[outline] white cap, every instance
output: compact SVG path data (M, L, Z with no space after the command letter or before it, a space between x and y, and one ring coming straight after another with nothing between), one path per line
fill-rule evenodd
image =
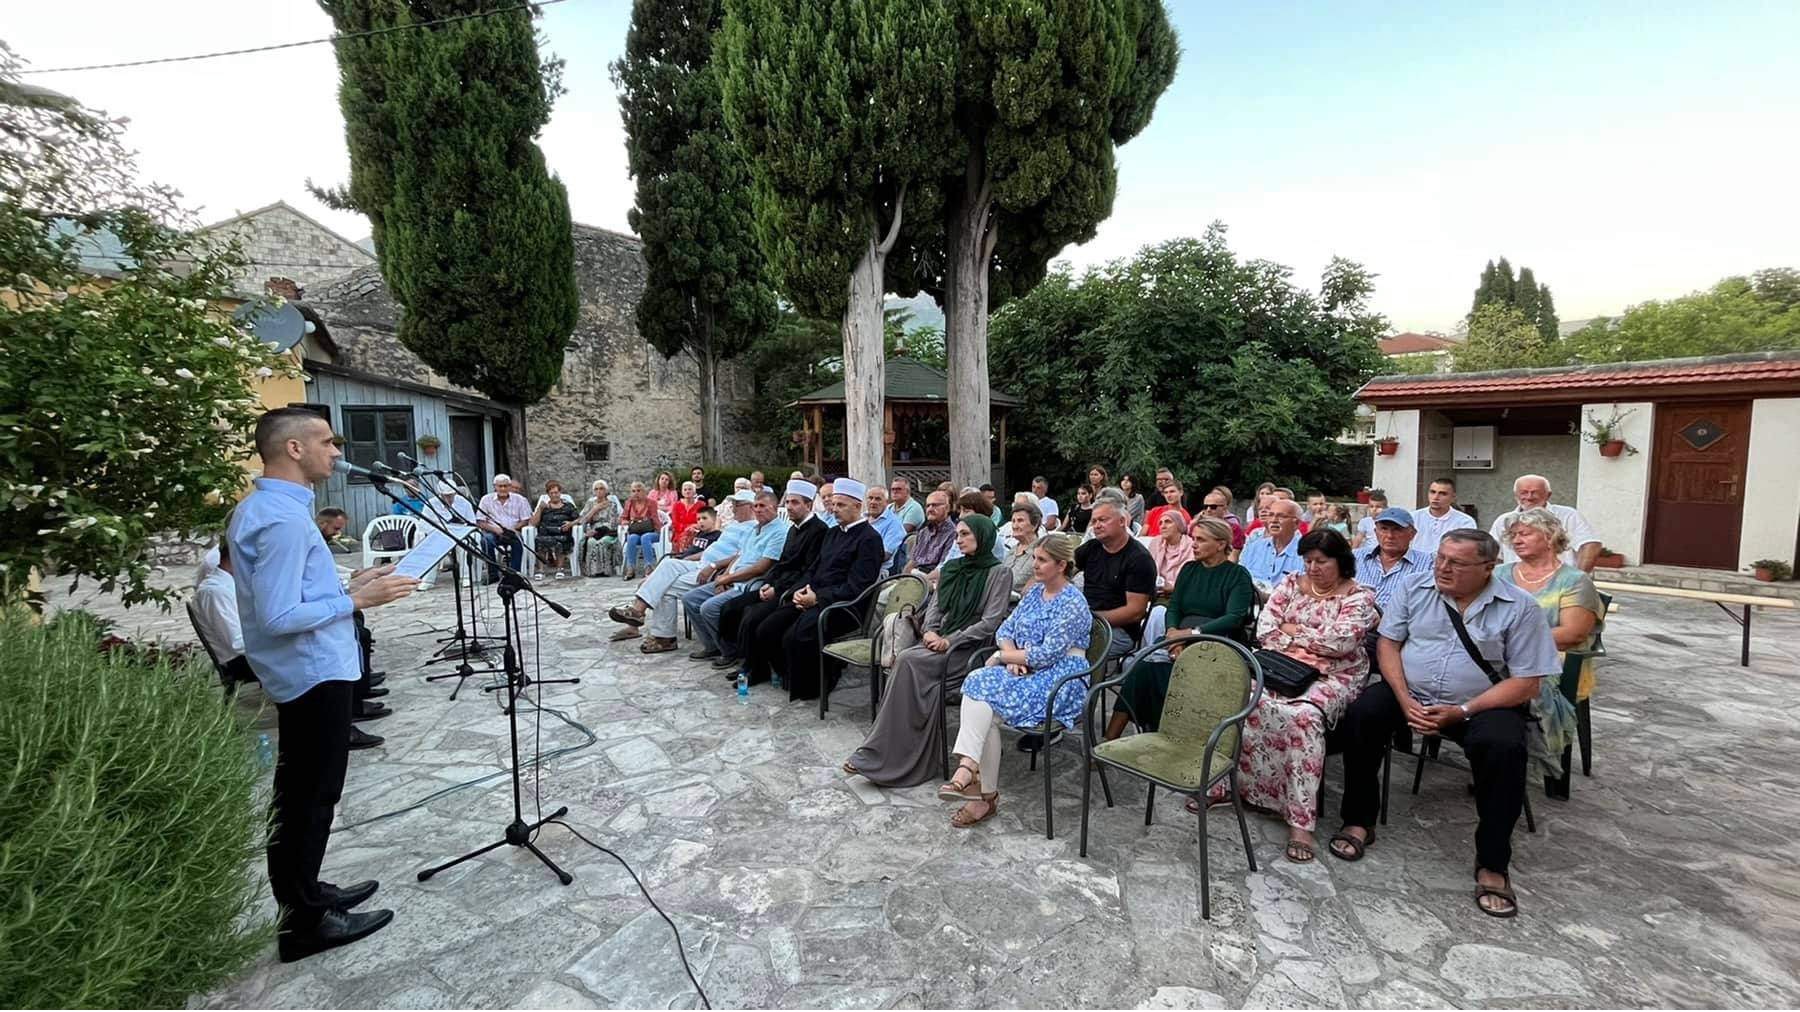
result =
M798 496L809 501L815 498L818 493L818 488L810 482L797 478L789 480L785 488L784 496Z
M866 498L867 486L862 482L852 478L846 477L837 479L833 484L834 494L843 495L861 501Z
M754 502L755 496L751 491L744 489L735 492L726 498L731 502L739 504L749 504Z

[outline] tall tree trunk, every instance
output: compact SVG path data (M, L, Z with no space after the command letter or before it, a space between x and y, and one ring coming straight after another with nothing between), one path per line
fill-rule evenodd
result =
M871 226L864 252L851 272L848 287L848 300L842 323L845 400L846 459L849 476L869 484L886 483L883 436L884 420L885 354L884 336L885 258L892 249L902 224L904 188L896 202L886 238L879 237L878 226Z
M991 222L992 203L978 145L972 145L964 192L953 199L948 219L945 301L951 480L958 488L1006 480L992 475L990 389L988 379L988 269L998 225Z
M718 393L718 381L719 363L715 348L713 317L709 312L702 315L703 345L696 357L699 371L701 410L701 458L708 464L723 463L721 410Z

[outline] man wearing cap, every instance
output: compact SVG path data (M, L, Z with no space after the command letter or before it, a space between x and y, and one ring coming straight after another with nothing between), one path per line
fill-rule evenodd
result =
M786 593L799 586L817 558L829 528L811 509L818 490L817 485L796 477L787 483L781 505L785 515L776 524L786 526L782 548L776 561L766 572L759 587L752 592L735 595L718 607L715 642L721 653L713 662L714 668L723 669L733 680L749 654L762 621L785 606L781 599Z
M1397 507L1388 507L1374 517L1374 536L1370 544L1354 552L1356 563L1356 581L1374 590L1378 608L1385 615L1398 592L1407 584L1430 579L1432 575L1432 559L1424 553L1411 547L1415 533L1412 511ZM1365 638L1365 647L1369 654L1373 670L1379 670L1377 649L1378 629L1371 628Z
M705 573L696 574L696 586L681 597L682 605L691 619L694 636L701 646L689 655L692 660L706 660L720 656L719 624L721 612L726 603L760 581L781 556L792 524L778 517L776 498L772 491L765 490L756 494L752 509L752 522L742 526L753 527L735 559L721 566L708 582L699 578Z
M834 482L833 509L840 525L827 532L820 554L802 584L782 600L783 606L761 622L744 660L753 678L764 665L783 677L792 699L809 699L818 696L821 642L853 628L861 617L848 610L833 613L833 628L820 630L819 609L857 598L878 580L884 554L881 537L865 517L866 484L851 477ZM835 668L826 677L835 681Z
M608 616L627 627L613 637L614 641L635 637L637 628L644 625L646 611L653 612L649 622L648 633L640 647L642 653L660 653L675 649L676 606L682 595L726 570L745 548L755 530L755 525L750 523L754 496L747 491L738 491L728 498L736 522L703 550L698 560L666 556L658 561L653 571L641 582L630 604L612 607Z

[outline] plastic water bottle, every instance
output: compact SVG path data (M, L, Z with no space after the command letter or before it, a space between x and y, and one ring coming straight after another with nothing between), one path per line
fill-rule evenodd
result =
M773 689L777 690L781 689L782 685L781 675L777 672L771 671L771 685Z
M748 672L741 669L737 675L736 684L736 691L738 698L742 701L747 701L749 693Z
M260 768L266 770L273 768L276 760L273 742L267 733L263 733L258 736L256 748L256 754L258 762Z

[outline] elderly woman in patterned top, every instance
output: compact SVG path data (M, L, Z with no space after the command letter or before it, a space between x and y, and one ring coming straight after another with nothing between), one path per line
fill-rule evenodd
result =
M611 492L606 480L595 480L592 486L592 494L585 504L579 521L588 540L583 563L584 575L597 576L611 576L622 563L622 539L620 529L621 502Z
M1266 690L1246 720L1237 781L1240 799L1250 807L1284 818L1290 838L1284 854L1291 863L1307 863L1316 858L1316 802L1325 762L1325 735L1363 688L1369 668L1363 639L1379 618L1373 590L1355 581L1355 561L1346 538L1327 528L1310 532L1297 545L1305 565L1303 572L1286 574L1275 588L1257 621L1257 636L1263 651L1274 651L1314 667L1320 674L1301 694L1290 699ZM1209 798L1209 805L1227 800L1222 787Z
M1083 593L1069 582L1075 570L1074 555L1079 538L1059 531L1041 537L1033 548L1033 584L995 634L998 648L988 659L987 666L970 673L962 686L961 723L954 749L961 762L953 778L938 789L940 799L965 801L951 819L954 827L966 829L992 817L997 810L1001 750L1000 723L1026 727L1042 722L1053 686L1062 678L1084 671L1093 618ZM1085 677L1069 681L1054 701L1052 715L1067 727L1077 723L1087 690Z

